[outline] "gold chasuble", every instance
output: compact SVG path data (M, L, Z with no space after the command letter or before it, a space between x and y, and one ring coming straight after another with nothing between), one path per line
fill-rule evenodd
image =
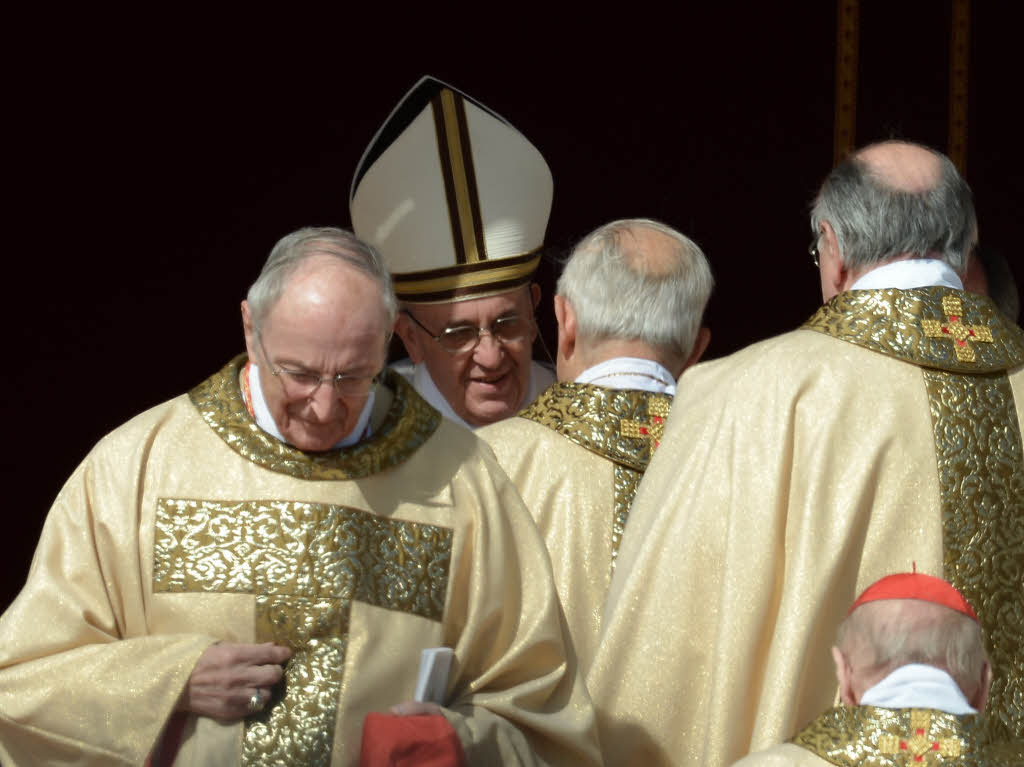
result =
M804 723L834 703L837 688L829 650L846 608L865 587L884 575L914 569L948 579L977 609L995 675L983 728L994 742L1024 737L1024 460L1020 425L1024 395L1024 332L1007 321L986 297L938 288L847 291L830 300L802 329L759 343L726 358L696 366L684 374L662 441L637 493L608 595L601 645L586 679L598 710L600 736L608 764L726 765L748 753L785 741Z
M751 755L736 763L734 767L815 767L833 765L845 767L939 767L946 765L961 767L1008 767L1021 764L1009 749L987 746L983 718L978 716L957 716L932 709L891 709L866 706L840 707L828 710L804 728L789 742Z
M264 433L248 414L237 383L243 356L186 395L143 413L103 439L69 479L48 516L26 587L0 620L0 761L6 767L52 763L72 765L141 765L155 748L200 655L212 642L278 642L294 650L283 681L263 713L229 724L189 715L175 765L356 765L364 716L414 697L421 649L445 645L455 650L443 710L459 736L471 764L596 763L592 710L574 669L541 539L516 493L485 446L468 432L445 422L399 376L389 375L378 395L391 403L374 436L349 448L305 454Z
M670 396L634 390L616 390L588 384L564 382L551 385L518 418L505 419L475 432L492 446L500 464L517 488L536 521L550 553L556 584L584 674L597 648L602 610L622 533L638 485L663 430L672 400Z

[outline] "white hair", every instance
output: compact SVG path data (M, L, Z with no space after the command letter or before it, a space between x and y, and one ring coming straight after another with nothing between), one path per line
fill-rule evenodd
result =
M579 337L594 341L613 339L642 341L681 363L689 358L714 284L707 258L696 243L667 225L648 219L622 219L603 225L583 238L573 250L557 283L557 292L569 301L576 313ZM642 227L668 236L676 246L661 260L638 250L633 233Z
M836 643L846 657L859 659L857 671L881 678L897 668L912 663L926 664L941 668L951 675L964 692L970 697L980 682L986 657L979 624L968 616L947 607L919 600L904 599L871 601L858 607L840 624Z
M254 328L258 333L264 320L282 295L289 279L303 262L311 258L324 255L336 258L370 276L380 288L381 305L386 315L386 327L392 327L397 311L397 304L390 275L377 251L346 230L332 227L306 227L286 235L275 244L257 279L248 290L247 300Z

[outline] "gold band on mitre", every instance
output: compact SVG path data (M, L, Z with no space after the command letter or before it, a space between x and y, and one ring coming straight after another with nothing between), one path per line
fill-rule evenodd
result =
M350 210L355 234L379 249L393 277L398 299L416 303L440 303L494 295L528 284L539 263L553 192L551 172L539 151L507 121L463 93L428 76L407 93L372 140L356 170L350 194Z
M540 261L540 253L534 252L519 257L502 259L498 262L480 262L445 269L395 276L393 280L395 293L400 301L415 303L440 303L484 297L509 291L530 283Z

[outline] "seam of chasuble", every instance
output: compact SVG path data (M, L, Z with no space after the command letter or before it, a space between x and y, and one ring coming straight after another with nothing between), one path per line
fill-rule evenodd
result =
M422 399L402 377L387 369L383 374L383 385L392 390L394 398L382 424L370 438L351 447L316 453L308 453L295 449L263 431L248 413L238 383L238 375L247 358L241 354L215 374L189 392L189 397L206 423L238 454L261 467L301 479L316 480L354 480L373 475L404 462L430 437L440 424L441 415Z
M159 498L155 508L153 593L246 593L255 596L255 642L272 641L289 646L294 654L286 666L284 683L263 711L245 720L241 757L243 765L283 764L330 765L347 647L350 608L353 600L441 622L447 595L453 531L444 527L378 516L367 511L338 505L280 500L212 500ZM407 459L437 429L441 416L421 399L402 378L388 372L384 383L396 393L383 425L370 440L353 447L316 454L303 453L262 432L247 412L238 385L238 373L245 360L244 354L190 392L190 398L208 425L239 455L261 467L306 480L352 480L378 473Z
M664 432L665 421L671 408L672 396L637 390L620 390L573 382L557 382L549 387L518 416L544 426L614 464L614 494L611 527L611 570L614 571L618 550L631 506L639 483Z
M1006 369L1024 363L1024 333L1005 319L987 298L944 288L929 288L914 290L848 291L827 304L803 326L921 366L932 419L943 531L944 577L963 593L979 615L994 676L984 720L991 742L1024 738L1024 449L1013 395Z
M794 737L791 742L840 767L852 767L869 764L875 767L930 767L955 764L959 767L978 767L1001 763L989 759L981 745L984 741L982 716L957 716L940 711L927 709L891 709L868 706L839 706L825 712Z

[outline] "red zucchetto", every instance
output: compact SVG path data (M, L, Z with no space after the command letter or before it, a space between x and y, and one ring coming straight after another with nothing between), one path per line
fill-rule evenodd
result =
M884 577L867 587L850 608L850 613L859 606L868 602L890 599L914 599L941 605L966 615L977 621L977 615L962 594L948 582L940 578L920 573L913 572L895 574Z

